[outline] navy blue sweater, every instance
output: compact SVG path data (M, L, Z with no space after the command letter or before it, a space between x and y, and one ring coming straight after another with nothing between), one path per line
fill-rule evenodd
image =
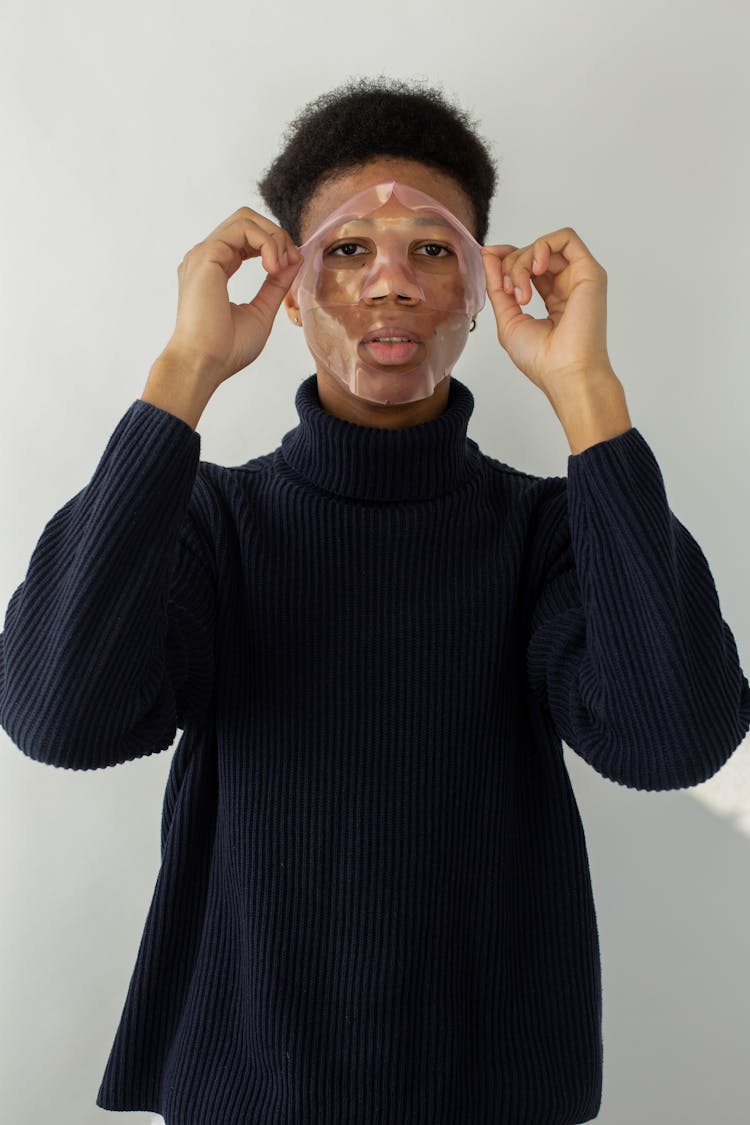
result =
M601 976L597 928L584 833L564 760L561 739L605 778L640 791L687 788L708 779L725 763L750 727L750 690L703 551L668 506L662 475L649 445L636 428L569 457L567 478L526 474L483 454L466 433L475 398L453 377L446 411L435 420L398 430L357 426L323 410L314 374L297 391L298 422L275 451L232 468L200 461L200 435L183 421L139 398L120 419L88 484L48 521L7 611L0 647L0 722L19 749L36 761L74 770L111 766L168 749L180 727L163 804L160 869L123 1012L96 1101L103 1109L159 1111L170 1125L567 1125L592 1120L600 1109L603 1069Z

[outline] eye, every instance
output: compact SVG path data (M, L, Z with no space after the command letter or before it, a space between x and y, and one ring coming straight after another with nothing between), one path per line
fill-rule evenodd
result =
M330 248L326 253L336 256L338 251L346 251L350 249L359 247L367 252L367 248L363 244L349 241ZM436 243L428 243L416 248L418 250L435 250L444 251L442 256L449 255L453 255L454 251L449 247ZM352 257L360 255L345 253L339 256ZM438 258L437 254L430 253L426 256L433 258Z
M441 244L433 243L429 243L431 244L426 244L419 249L434 249L443 250L446 254L451 255L454 253L452 249ZM437 255L430 254L429 257L437 257Z
M346 242L334 247L329 248L328 253L334 255L340 250L345 250L354 247L358 247L365 249L367 249L360 244L355 242ZM349 254L348 253L342 256L352 257L357 255Z

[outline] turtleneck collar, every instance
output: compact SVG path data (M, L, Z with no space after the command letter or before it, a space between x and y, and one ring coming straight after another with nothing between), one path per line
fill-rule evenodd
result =
M425 500L437 497L457 488L479 470L481 457L477 444L467 437L467 426L476 402L470 389L452 376L446 408L437 418L411 426L394 429L364 426L341 419L324 409L320 401L317 388L317 375L313 374L301 383L294 401L301 423L282 437L281 456L296 473L318 487L342 496L371 501Z

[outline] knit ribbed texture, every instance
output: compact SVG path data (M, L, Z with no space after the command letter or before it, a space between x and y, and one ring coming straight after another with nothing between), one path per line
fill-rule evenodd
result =
M36 761L73 769L103 768L166 749L181 728L164 797L161 865L124 1009L97 1098L100 1108L159 1112L169 1125L569 1125L592 1120L600 1109L603 1071L601 974L596 918L583 828L565 765L561 738L605 778L639 790L673 790L702 783L724 764L750 728L750 693L707 561L693 537L670 511L655 456L637 428L568 458L568 478L527 475L485 455L466 434L475 398L455 377L442 416L398 431L353 425L322 409L314 374L297 391L298 424L274 452L232 468L199 461L200 436L179 419L139 398L120 420L89 483L47 523L8 607L0 647L0 723L23 752Z

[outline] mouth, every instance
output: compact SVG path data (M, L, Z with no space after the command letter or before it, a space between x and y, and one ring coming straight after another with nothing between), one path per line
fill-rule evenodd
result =
M416 334L409 329L396 326L389 326L371 331L361 342L360 346L369 358L382 366L402 366L413 361L422 346L422 341Z

